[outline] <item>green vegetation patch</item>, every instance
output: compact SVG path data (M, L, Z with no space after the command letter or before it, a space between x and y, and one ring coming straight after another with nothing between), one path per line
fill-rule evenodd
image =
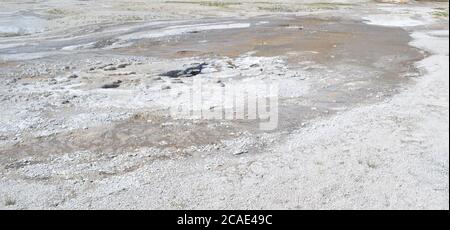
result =
M165 1L165 3L169 3L188 4L196 4L204 6L215 7L220 7L225 8L229 6L236 5L241 5L241 3L237 2L233 2L215 1Z
M355 4L347 3L331 3L324 2L320 3L314 3L306 4L307 7L315 9L327 9L332 10L342 8L348 8L354 6L355 6Z
M447 18L449 15L449 9L440 8L436 8L431 14L435 17L442 17Z
M258 2L261 4L266 4L263 6L258 6L258 9L261 10L273 12L297 12L307 10L334 10L342 8L349 8L355 6L355 4L347 3L328 3L324 2L304 4L286 4L288 5L282 4L276 4L268 2Z
M53 15L61 15L65 14L65 11L61 9L54 8L52 9L47 10L47 13Z

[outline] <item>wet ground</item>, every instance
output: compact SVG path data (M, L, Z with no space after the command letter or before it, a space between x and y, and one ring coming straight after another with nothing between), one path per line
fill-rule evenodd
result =
M295 17L293 16L256 18L245 20L208 20L201 23L193 22L159 22L150 24L124 25L102 28L90 33L68 38L37 38L32 45L28 44L2 49L2 56L28 59L28 54L42 55L42 58L25 61L24 68L37 62L58 62L75 63L75 68L81 69L78 57L82 56L95 62L96 56L104 57L109 55L154 58L161 59L168 63L174 61L169 68L177 69L183 67L176 60L187 59L199 62L223 58L236 59L251 52L251 57L282 57L286 68L298 74L285 81L279 81L282 93L279 99L279 126L271 132L288 132L300 128L312 119L344 111L359 105L379 101L394 94L400 85L405 84L409 79L404 76L419 74L411 65L425 55L408 45L410 38L404 29L367 25L360 22L336 18ZM83 130L57 133L49 136L30 137L31 139L2 150L2 156L11 155L18 156L18 151L32 155L45 149L47 154L69 152L77 150L91 150L97 152L125 152L136 148L148 146L181 148L209 144L218 144L223 140L239 137L238 133L249 132L255 134L262 133L259 129L259 120L248 121L244 120L226 121L211 120L202 122L193 122L189 120L173 120L165 115L155 115L152 109L146 109L136 113L138 117L147 116L159 117L156 122L147 122L148 119L135 119L135 115L127 119ZM137 68L130 70L137 73L123 76L119 73L115 75L101 73L80 69L88 74L71 88L92 93L100 82L127 81L139 82L133 85L123 85L117 90L150 87L156 82L148 81L148 76L158 75L162 71L140 62ZM47 77L40 75L27 79L23 78L19 81L34 85L38 79L45 81ZM78 104L75 108L60 108L58 113L68 114L77 113ZM273 78L285 79L285 73L263 72ZM234 75L225 79L232 81L241 81L248 78ZM107 31L122 31L124 27L123 32L113 33ZM2 64L8 66L8 60ZM57 116L53 111L51 117ZM201 74L207 78L209 74ZM171 124L163 127L166 122ZM191 84L187 80L184 84Z

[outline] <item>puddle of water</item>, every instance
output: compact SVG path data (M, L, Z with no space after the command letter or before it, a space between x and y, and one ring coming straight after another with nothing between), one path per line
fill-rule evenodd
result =
M111 50L95 50L103 55L124 54L167 58L172 59L183 57L208 57L221 56L238 57L244 53L253 52L257 56L287 56L289 68L299 68L299 63L307 61L324 66L326 70L312 70L314 79L310 79L312 90L306 95L281 101L279 111L279 126L276 132L297 129L306 121L322 116L332 114L337 111L371 101L370 96L379 93L386 95L392 94L392 90L408 80L399 76L401 72L407 71L411 64L423 57L418 50L409 46L410 36L404 29L366 25L360 22L332 20L323 20L311 18L291 18L289 19L272 19L266 23L257 23L250 20L252 27L221 30L198 31L176 36L140 39L135 45ZM67 147L61 149L71 150L82 149L99 151L132 149L144 146L179 147L186 147L191 145L216 143L221 140L234 137L229 134L244 131L258 133L259 122L234 121L225 127L218 121L209 121L199 125L185 126L183 122L170 126L166 129L157 124L131 120L108 126L102 130L81 132L73 142L67 142L68 137L64 134L58 135L47 140L20 147L30 152L37 151L66 143ZM89 136L88 140L82 137ZM180 66L174 66L175 70Z
M0 37L19 36L31 34L38 33L45 31L47 21L38 17L19 12L16 12L11 14L1 13L0 16Z
M291 18L282 20L275 20L262 24L253 19L251 27L238 29L202 31L198 31L181 36L150 39L144 39L129 47L117 48L113 52L125 54L171 58L207 56L220 56L237 57L245 53L253 52L258 56L265 56L269 57L286 55L290 57L290 63L294 64L299 62L299 56L308 56L309 61L313 61L322 64L328 64L333 65L341 60L357 62L366 65L370 65L378 61L381 56L401 56L405 59L418 56L416 51L407 44L411 38L403 29L367 25L360 22L324 20L313 18Z

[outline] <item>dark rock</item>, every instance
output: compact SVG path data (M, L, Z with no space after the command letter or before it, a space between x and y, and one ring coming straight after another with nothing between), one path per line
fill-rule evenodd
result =
M167 73L160 74L160 76L166 76L172 78L191 77L195 76L199 74L200 74L204 67L205 65L206 67L207 63L203 63L196 66L188 68L184 70L174 70L166 72Z
M159 75L162 76L166 76L172 78L176 78L180 76L181 76L183 71L179 70L173 70Z
M119 80L112 83L106 84L104 84L101 88L105 89L114 88L118 88L122 82L123 81Z
M98 41L94 44L94 48L97 49L104 48L112 45L119 40L115 39L105 39L103 40Z
M240 150L235 152L234 151L233 155L240 155L245 154L249 152L248 150Z
M220 80L219 80L215 83L217 83L221 86L219 87L225 87L225 84Z
M227 61L228 67L233 69L237 69L239 67L236 65L231 61Z
M119 64L118 63L117 68L124 68L130 65L131 64L125 63L121 63L123 64Z

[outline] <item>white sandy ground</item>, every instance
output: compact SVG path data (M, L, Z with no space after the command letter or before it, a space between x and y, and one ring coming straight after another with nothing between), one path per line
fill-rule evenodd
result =
M316 123L290 136L284 143L278 144L269 151L236 158L213 156L193 159L187 162L175 161L163 165L151 164L117 181L113 179L100 182L95 190L96 197L83 197L67 203L64 208L86 208L86 201L94 208L234 208L240 207L253 208L352 209L449 209L449 146L448 141L449 135L448 124L449 120L448 37L441 37L449 31L414 32L415 40L412 45L429 50L433 55L419 62L418 66L429 72L417 81L415 85L386 102L353 110ZM110 192L116 192L114 196L109 196ZM434 37L437 32L440 36Z
M417 79L402 92L383 102L358 108L330 117L315 120L305 127L291 134L281 142L273 142L279 134L269 134L256 137L249 135L236 140L229 140L221 146L201 146L190 151L195 156L176 159L154 160L168 156L172 153L150 148L141 148L124 155L99 157L89 152L76 152L52 157L46 162L27 165L27 159L23 159L24 166L4 174L0 179L0 192L2 199L10 201L8 206L2 200L0 208L45 208L85 208L132 209L142 208L197 209L208 208L231 209L236 208L279 209L449 209L449 83L448 30L434 30L427 27L433 22L426 17L429 11L425 8L416 16L399 19L399 8L380 5L386 14L366 15L367 23L389 26L420 26L410 28L413 37L412 46L428 51L431 55L416 64L427 74ZM247 145L261 145L266 147L262 152L239 155L226 154ZM58 183L45 183L47 177L59 178ZM103 178L98 177L99 172L116 175ZM10 179L18 175L21 179Z

